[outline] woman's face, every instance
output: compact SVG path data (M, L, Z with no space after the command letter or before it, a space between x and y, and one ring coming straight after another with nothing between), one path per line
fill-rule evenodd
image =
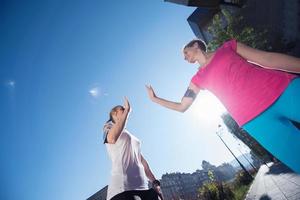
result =
M191 63L195 63L197 61L196 59L196 55L199 49L194 47L193 45L192 47L188 47L184 48L183 52L184 56L184 58L187 62Z
M122 107L117 107L113 113L113 115L112 115L115 120L118 120L120 118L124 111L124 108Z

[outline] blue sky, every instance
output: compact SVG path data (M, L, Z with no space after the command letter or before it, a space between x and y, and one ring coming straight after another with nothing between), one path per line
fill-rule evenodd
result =
M107 119L110 108L117 104L123 104L123 97L128 96L133 109L128 124L128 129L142 141L142 151L158 179L164 172L192 172L201 167L201 161L206 160L216 165L233 159L215 134L220 119L219 115L225 110L211 94L202 92L190 110L183 114L162 108L148 100L144 84L152 84L159 96L176 101L180 100L192 76L197 71L197 66L188 64L184 61L181 49L184 44L194 38L193 34L186 20L194 8L163 2L162 0L98 1L94 0L84 1L75 0L65 1L39 1L0 1L0 67L1 143L0 147L1 171L0 199L48 200L77 200L87 198L109 183L110 163L105 147L102 143L102 126ZM225 133L224 138L232 147L236 144L230 135Z

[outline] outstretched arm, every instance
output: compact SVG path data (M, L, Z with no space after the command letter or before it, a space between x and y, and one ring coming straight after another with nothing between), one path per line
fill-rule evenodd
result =
M190 83L190 84L183 97L182 96L181 102L175 102L169 101L165 99L156 96L156 95L152 87L150 86L146 86L149 97L153 102L160 104L160 105L173 110L181 112L185 112L191 105L195 99L200 90L197 86L192 83Z
M125 98L124 105L124 111L120 117L121 118L117 119L113 126L106 131L108 131L107 136L107 142L110 144L115 144L120 135L124 128L126 124L128 116L130 112L131 107L130 106L129 102L127 98ZM103 128L106 129L106 127Z
M260 65L265 68L273 69L278 70L295 73L300 73L300 58L295 57L279 53L269 52L256 49L250 47L244 44L238 42L237 45L237 53L249 61L252 62L256 63Z

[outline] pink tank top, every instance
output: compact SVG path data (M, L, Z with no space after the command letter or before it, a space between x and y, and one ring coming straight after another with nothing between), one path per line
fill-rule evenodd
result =
M246 60L237 53L236 52L237 44L236 40L230 40L218 48L210 63L203 68L200 68L197 73L193 77L191 82L202 89L206 89L213 93L223 104L227 110L240 126L241 126L257 116L269 107L283 92L293 78L297 77L296 75L276 70L266 69L251 63Z

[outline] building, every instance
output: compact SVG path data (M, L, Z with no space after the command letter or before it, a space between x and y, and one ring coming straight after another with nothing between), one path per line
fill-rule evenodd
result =
M219 12L221 10L218 8L213 9L201 8L197 8L187 19L188 22L193 32L197 38L200 38L206 42L210 41L211 37L207 30L211 22L211 20L215 14Z
M106 186L100 190L96 193L87 199L88 200L106 200L107 192L107 190L108 186Z
M192 173L178 173L180 172L172 173L167 173L163 175L160 181L161 183L161 188L164 196L164 200L192 200L197 199L198 190L202 185L210 180L208 175L208 171L212 171L214 175L216 180L221 181L227 181L233 178L236 172L232 166L232 165L225 163L217 167L213 165L206 161L202 161L202 170L197 170ZM86 200L106 200L107 190L108 186L106 186ZM148 186L151 187L151 184Z
M296 0L283 1L279 0L266 0L262 1L258 0L215 0L165 0L165 1L182 5L196 7L195 11L189 16L187 20L195 35L207 42L210 40L207 29L212 19L212 16L222 8L229 9L233 14L242 15L245 21L245 24L250 26L257 30L267 30L267 39L273 51L288 53L299 57L300 55L300 1Z
M212 171L214 175L215 180L220 181L226 181L230 180L234 177L236 172L232 165L226 163L221 165L217 167L213 165L206 161L202 161L202 170L197 170L192 173L167 173L162 176L161 183L161 188L164 195L165 200L180 200L178 199L187 200L192 200L197 199L198 193L199 188L205 183L209 181L208 171Z
M224 5L239 6L239 7L243 5L244 1L242 0L166 0L164 1L169 2L183 5L188 6L194 7L211 8L216 8L220 6L220 5Z
M201 187L204 182L208 180L208 176L207 173L202 173L202 170L198 170L192 174L188 173L168 173L163 175L161 181L161 188L163 193L166 200L177 200L181 199L188 200L196 199L197 197L197 190Z
M194 7L217 7L219 4L219 0L201 0L203 1L195 0L166 0L164 1L168 2L184 5Z

